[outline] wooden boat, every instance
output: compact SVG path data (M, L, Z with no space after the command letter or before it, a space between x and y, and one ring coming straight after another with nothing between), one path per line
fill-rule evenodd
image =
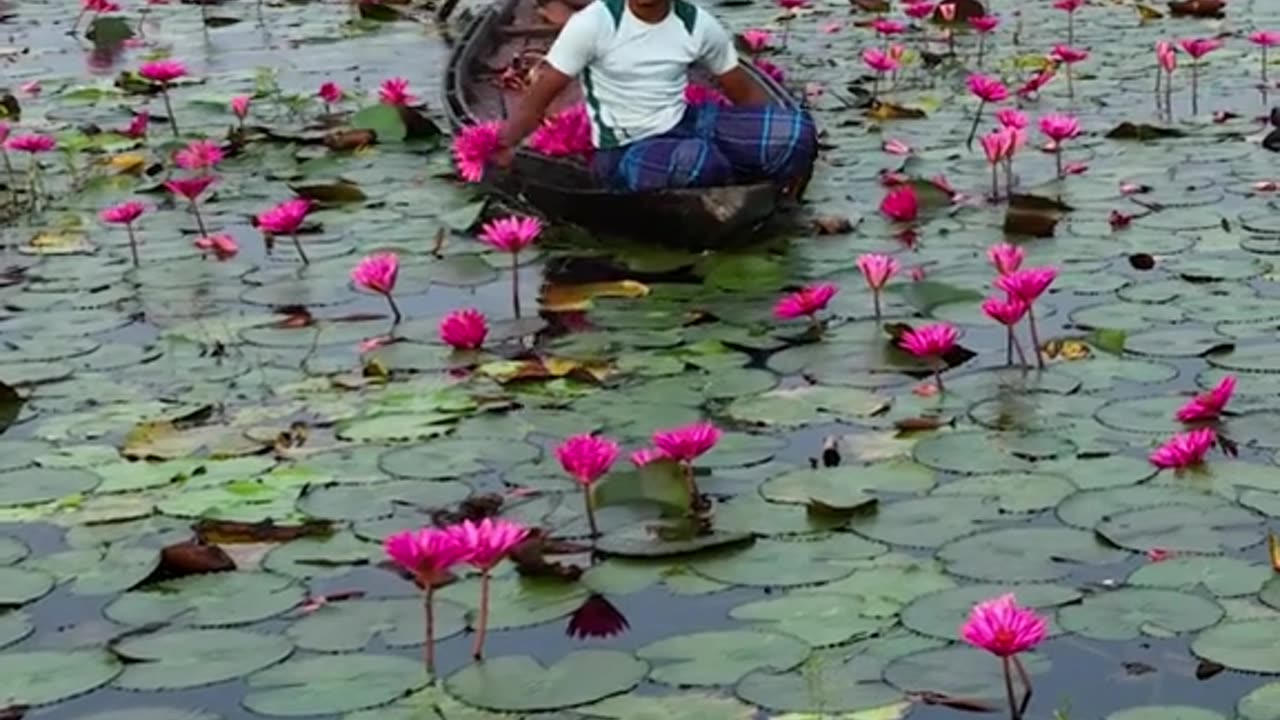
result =
M740 242L781 207L793 203L780 183L768 182L715 187L631 193L607 189L596 183L588 167L581 160L546 157L526 148L519 151L509 170L490 168L482 185L510 201L530 207L554 220L576 224L598 233L688 247L711 247ZM509 82L512 67L531 67L550 47L558 28L542 20L539 3L563 3L567 0L500 0L469 19L458 37L445 74L444 89L447 117L454 130L471 124L504 118L523 90ZM743 63L749 75L779 105L795 107L795 100L780 86L749 63ZM576 81L552 106L551 113L581 101ZM811 168L792 187L804 188ZM562 5L562 15L573 9ZM570 0L582 4L590 0Z

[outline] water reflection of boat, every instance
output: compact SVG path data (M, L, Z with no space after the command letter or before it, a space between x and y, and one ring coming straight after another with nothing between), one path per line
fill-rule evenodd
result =
M606 190L596 184L584 163L575 160L548 158L525 148L518 155L509 171L490 170L484 181L487 188L517 202L524 203L557 220L578 224L595 231L678 245L712 247L730 242L739 242L789 201L779 183L754 183L710 188L634 193ZM445 75L446 112L453 128L503 117L520 95L519 71L521 59L535 63L555 38L556 26L542 19L539 3L560 5L564 15L572 11L559 0L504 0L488 7L467 21L451 55ZM795 101L785 90L750 64L743 66L779 105L795 106ZM576 83L552 106L553 111L571 106L581 99Z

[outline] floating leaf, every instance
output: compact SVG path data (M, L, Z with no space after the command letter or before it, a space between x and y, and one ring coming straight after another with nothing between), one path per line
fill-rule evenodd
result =
M833 534L823 537L793 540L781 539L762 540L744 549L723 551L713 556L703 556L692 560L691 567L698 573L715 581L731 584L764 587L783 587L828 582L845 577L854 570L854 561L874 557L887 551L884 546L849 534Z
M754 621L759 627L801 639L813 647L824 647L843 644L875 635L895 624L895 613L899 606L891 602L871 600L844 595L813 592L800 594L794 593L780 598L749 603L735 607L730 612L730 617L739 620Z
M387 647L410 647L423 644L426 635L423 602L421 597L368 600L353 600L327 603L289 627L286 633L300 648L320 652L350 652L362 650L376 637ZM439 641L462 632L466 626L465 612L460 606L436 599L434 607L435 615L435 639Z
M1005 697L1004 679L999 662L995 662L985 651L965 645L934 649L895 659L884 668L884 680L904 692L934 692L965 699L1003 701ZM1050 661L1042 655L1024 652L1019 657L1030 676L1047 673Z
M1152 705L1130 708L1108 714L1105 720L1226 720L1225 716L1207 709L1189 706L1156 706Z
M499 656L463 668L445 680L445 686L450 693L473 706L503 712L528 712L558 710L583 705L630 690L643 680L648 670L648 665L626 653L609 650L581 650L569 654L549 668L530 656Z
M112 654L102 650L89 649L63 652L57 651L39 651L7 653L0 655L0 695L8 704L34 706L54 703L92 691L108 683L121 672L122 666Z
M190 577L158 583L123 594L104 609L104 614L113 621L128 625L140 625L173 621L197 627L228 626L256 622L282 613L300 603L305 598L305 591L288 578L266 573L232 572Z
M660 640L637 650L638 657L651 663L650 679L663 684L681 686L710 686L734 683L747 674L760 668L782 673L800 664L810 653L810 645L794 637L775 633L737 630L687 634Z
M576 712L591 718L612 718L618 720L750 720L756 716L756 709L732 699L700 694L684 693L670 696L658 697L631 693L610 698L594 704L577 708Z
M115 653L130 661L123 672L115 681L116 686L124 689L153 691L186 689L215 684L243 676L280 662L293 651L292 644L283 637L238 630L220 629L182 630L131 638L112 646Z
M1014 593L1019 605L1035 609L1048 618L1050 636L1060 634L1062 630L1053 619L1059 609L1078 602L1083 595L1077 590L1063 585L1041 584L997 585L983 584L950 588L915 598L900 614L903 626L915 632L943 640L953 640L977 603L1009 593Z
M1250 563L1242 559L1222 556L1204 556L1178 555L1171 558L1141 566L1128 577L1127 584L1133 586L1167 588L1189 592L1206 591L1218 597L1231 597L1256 594L1272 574L1271 569L1265 564Z
M1007 528L976 534L953 541L939 549L938 557L946 563L948 571L961 576L984 580L1013 582L1048 581L1067 575L1077 565L1100 565L1119 561L1126 556L1126 552L1104 545L1090 533L1063 528Z
M1272 682L1258 688L1241 698L1235 708L1240 720L1280 720L1280 682Z
M376 135L379 142L398 142L404 140L407 134L407 127L397 107L381 103L360 109L352 117L350 123L353 128L373 131Z
M354 654L297 658L250 676L247 681L249 689L242 702L252 712L270 716L301 717L349 712L385 704L427 684L429 680L421 661L404 657L361 653Z
M1259 543L1263 538L1262 518L1242 508L1225 505L1210 507L1174 504L1132 510L1108 516L1095 528L1098 534L1118 546L1137 551L1144 551L1157 547L1176 552L1215 553L1241 549Z
M1064 629L1090 638L1101 640L1132 640L1146 635L1161 638L1208 627L1223 617L1223 609L1211 600L1187 593L1168 590L1133 588L1121 589L1086 597L1082 603L1061 609L1058 615L1059 621Z
M1271 674L1280 673L1280 659L1273 650L1280 639L1280 619L1222 623L1201 632L1193 641L1191 647L1194 654L1204 659L1215 662L1234 670Z

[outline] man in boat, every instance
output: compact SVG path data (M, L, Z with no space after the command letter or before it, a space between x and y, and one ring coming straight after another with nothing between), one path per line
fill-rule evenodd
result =
M763 89L742 67L730 35L713 15L687 0L595 0L572 16L553 44L527 93L503 126L498 164L509 165L514 147L537 128L552 101L578 76L592 126L594 153L592 168L600 181L612 187L630 191L713 186L775 179L799 189L817 152L816 127L808 112L774 105ZM726 108L713 103L692 106L684 99L690 68L698 65L712 75L733 105Z

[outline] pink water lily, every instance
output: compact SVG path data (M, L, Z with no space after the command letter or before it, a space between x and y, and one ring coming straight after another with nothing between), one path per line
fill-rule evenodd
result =
M699 422L684 426L655 432L652 437L653 444L665 459L673 460L680 465L691 511L700 505L700 494L695 483L693 463L699 457L713 449L721 437L721 432L710 422Z
M384 81L379 88L379 101L383 104L395 106L408 106L417 102L417 98L408 91L409 81L402 77L394 77Z
M1268 86L1269 82L1268 77L1268 48L1280 46L1280 31L1259 30L1248 34L1248 40L1259 47L1261 51L1260 74L1260 81L1263 86Z
M1048 137L1051 143L1051 148L1054 153L1058 177L1062 179L1066 175L1063 168L1062 152L1065 141L1078 137L1080 133L1080 125L1078 119L1071 115L1061 114L1049 114L1040 119L1039 126L1041 133Z
M344 91L337 83L330 81L326 81L320 85L317 95L325 106L325 113L328 114L332 112L331 106L340 103L344 96Z
M478 310L473 308L452 311L446 315L439 324L438 331L441 341L451 346L456 350L469 351L481 348L487 336L488 330L488 324L485 315Z
M607 474L619 456L620 450L617 443L609 439L589 434L570 436L555 449L556 455L563 469L581 486L591 535L594 538L600 536L595 516L591 488L596 482Z
M217 260L224 261L233 258L239 251L239 244L228 234L222 233L198 238L193 242L193 246L205 253L212 253Z
M1192 115L1198 114L1198 78L1200 61L1210 53L1223 47L1223 41L1215 38L1195 38L1179 40L1178 43L1181 47L1192 59L1191 68L1192 80L1191 84L1192 104Z
M1203 428L1183 433L1175 434L1149 456L1150 463L1163 469L1182 469L1201 464L1208 452L1217 441L1216 432L1211 428Z
M784 296L778 300L773 309L774 317L781 319L792 319L800 317L808 317L815 332L821 333L822 326L817 317L817 313L826 308L831 299L838 291L838 286L828 283L823 283L804 287L799 290Z
M1050 65L1037 72L1034 76L1016 90L1016 96L1023 98L1028 98L1035 95L1049 83L1056 75L1056 71L1054 66Z
M943 21L950 23L955 20L957 8L954 2L946 2L938 5L937 12L941 17Z
M928 18L934 14L936 8L936 4L927 0L918 0L914 2L909 2L905 4L903 9L905 14L913 19L922 20Z
M991 195L994 200L999 197L998 169L1012 157L1017 145L1017 131L1006 128L1001 128L985 135L979 139L987 161L991 166L992 187Z
M987 257L1000 275L1008 275L1018 271L1024 259L1024 252L1021 247L1007 243L999 243L988 248Z
M28 134L24 135L14 135L5 140L6 149L17 152L25 152L33 155L51 151L57 147L57 141L51 136L39 134Z
M965 80L970 93L979 98L979 104L966 143L966 147L971 147L985 106L989 103L999 103L1009 98L1009 90L999 79L976 73L971 75Z
M1074 44L1074 16L1075 12L1085 5L1085 0L1054 0L1053 7L1064 11L1068 14L1068 31L1067 44Z
M908 155L913 152L912 148L906 143L897 139L888 139L882 145L883 151L889 154L896 155Z
M434 528L424 528L419 530L407 530L388 536L384 541L384 551L391 560L413 576L424 590L426 667L429 675L435 675L435 644L433 595L435 588L447 582L452 568L468 560L469 548L458 541L456 537L448 531Z
M393 313L393 324L398 324L403 317L393 297L393 292L398 278L399 258L397 254L388 252L369 255L362 259L351 272L351 279L355 285L382 295L386 298Z
M1068 45L1062 45L1060 44L1053 47L1050 53L1050 58L1055 61L1067 64L1072 64L1084 61L1088 58L1089 54L1087 50L1075 48Z
M456 543L467 552L465 562L481 571L481 594L478 612L478 625L472 652L474 658L479 661L483 656L488 620L490 600L490 578L492 569L513 550L525 540L530 531L522 525L502 519L486 518L478 522L467 520L444 529Z
M1015 298L987 298L981 305L984 314L993 320L1005 326L1007 342L1006 355L1006 363L1011 366L1015 349L1023 367L1028 366L1024 351L1016 335L1016 326L1028 312L1030 306L1025 302Z
M772 31L766 29L756 28L752 28L743 31L740 35L743 43L750 52L757 53L761 52L769 48L773 41L774 37Z
M148 110L144 109L139 111L131 118L129 123L122 129L118 132L126 137L134 139L144 138L147 132L150 115Z
M1006 292L1010 298L1021 300L1028 305L1027 315L1033 349L1039 367L1044 368L1034 310L1034 304L1053 282L1058 274L1054 267L1037 267L1019 270L1001 276L994 282L997 288Z
M785 84L786 78L786 74L782 67L775 63L763 58L756 58L751 61L753 66L775 82L781 85Z
M246 95L232 97L229 103L231 109L238 121L240 127L243 128L244 122L248 115L251 103L251 97Z
M217 143L207 140L194 140L185 147L176 151L174 155L174 161L181 168L189 170L198 170L204 173L208 173L219 163L224 159L224 154L221 148Z
M258 228L265 233L272 235L287 235L291 237L297 251L304 264L309 264L309 260L298 237L297 232L312 207L311 201L304 198L297 198L283 202L272 208L257 215L256 219Z
M1000 658L1008 695L1011 717L1022 718L1021 707L1025 705L1032 692L1029 676L1017 655L1037 647L1046 638L1048 631L1048 621L1032 609L1019 606L1013 594L1006 594L974 605L960 632L961 637L972 646L985 650ZM1017 670L1023 686L1023 698L1021 702L1015 701L1012 670Z
M978 46L976 63L978 67L982 67L985 53L986 36L996 30L1000 23L999 17L990 15L973 16L968 19L968 23L978 34Z
M589 158L594 152L591 123L585 104L579 103L546 117L538 128L529 138L529 146L536 151L550 157L578 157Z
M883 36L889 36L901 34L907 31L907 25L899 21L888 18L878 17L870 23L871 29Z
M891 220L898 222L912 222L918 217L919 207L919 201L915 189L909 184L904 184L895 187L889 191L883 199L879 208L881 213Z
M899 65L898 61L888 55L888 53L878 48L867 48L862 53L863 62L871 69L876 72L883 75L897 69Z
M132 224L145 212L146 208L142 203L135 201L126 201L100 211L100 218L106 223L126 225L134 267L139 267L139 258L135 233Z
M1176 419L1185 423L1205 421L1213 421L1219 419L1234 393L1237 382L1235 375L1225 375L1216 386L1205 393L1198 395L1179 408L1176 414Z
M483 242L498 250L510 253L512 258L512 298L515 315L520 316L518 255L520 251L534 242L544 229L540 219L527 216L508 216L487 223L482 226L479 239Z
M173 81L185 76L187 72L186 66L180 61L171 59L146 62L139 67L138 74L145 79L160 86L159 87L174 137L178 136L179 132L169 93L169 87Z
M479 182L483 177L486 163L502 148L500 136L502 125L497 120L462 128L454 138L452 152L459 175L466 182Z
M662 451L655 448L642 448L631 453L629 457L630 462L637 468L644 467L654 462L672 460Z
M172 178L163 184L169 191L186 199L197 222L200 236L205 236L209 234L205 226L199 207L199 199L206 189L216 181L216 176L208 174L187 178Z
M861 272L866 283L873 295L873 304L876 320L880 319L882 314L881 299L881 294L889 279L899 271L900 266L896 259L884 254L867 253L859 256L855 262Z
M997 121L1002 127L1019 130L1027 128L1030 122L1028 116L1021 111L1014 108L1002 108L996 111L995 116Z
M934 372L935 382L939 390L943 389L941 373L945 366L944 356L954 348L959 335L955 327L947 323L935 323L903 331L899 339L899 345L909 353L928 362Z

